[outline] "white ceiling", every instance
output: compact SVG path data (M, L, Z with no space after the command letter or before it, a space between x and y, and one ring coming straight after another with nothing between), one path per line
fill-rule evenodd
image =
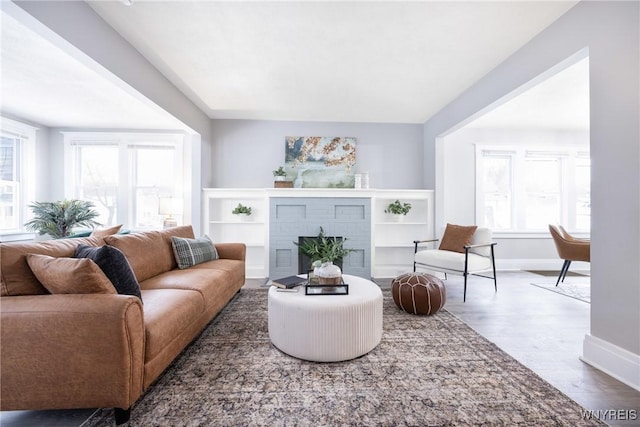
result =
M13 18L3 10L1 14L1 58L0 97L2 112L43 125L53 127L86 128L170 129L185 130L185 125L132 90L127 90L126 85L104 77L80 61Z
M466 126L477 128L506 128L588 130L590 123L589 92L589 59L585 58L561 71L470 123Z
M90 6L212 118L221 118L365 122L423 123L574 5L578 1L418 2L339 2L147 1L135 0L131 7L119 1L90 2ZM136 98L138 105L117 96L127 95L126 91L115 91L80 63L53 52L45 40L25 40L15 27L2 15L2 109L50 126L81 126L91 121L93 127L109 127L108 122L133 118L124 127L138 128L137 121L150 128L155 120L165 124L159 128L176 127L173 116L157 116L158 110L143 112L150 107ZM39 53L19 57L19 50ZM26 60L41 61L27 65Z

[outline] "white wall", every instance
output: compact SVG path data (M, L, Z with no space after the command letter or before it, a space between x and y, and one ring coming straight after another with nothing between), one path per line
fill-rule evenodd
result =
M422 125L412 124L337 123L329 122L301 122L246 120L212 120L213 153L211 159L212 187L237 187L258 188L273 187L273 178L272 171L280 165L284 165L285 151L285 137L290 136L336 136L356 138L356 172L370 172L370 188L395 188L416 189L422 187L422 159L423 155L422 132Z
M592 160L591 299L591 333L585 337L583 359L640 390L640 142L640 36L639 32L640 2L580 2L513 55L425 123L425 186L436 187L436 140L490 105L581 50L588 49L590 66L590 151Z

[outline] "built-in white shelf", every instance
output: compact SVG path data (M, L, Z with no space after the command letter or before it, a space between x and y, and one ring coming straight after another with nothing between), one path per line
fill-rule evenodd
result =
M371 276L378 278L394 277L403 272L411 271L413 263L413 240L434 238L434 190L341 189L285 189L267 188L259 189L237 188L204 188L203 193L203 214L204 232L210 236L214 242L244 242L247 246L246 275L250 278L266 278L269 274L269 201L271 197L292 197L371 198ZM413 209L400 221L395 221L384 211L394 200L399 200L403 203L411 203ZM251 219L244 221L230 213L239 203L252 208Z

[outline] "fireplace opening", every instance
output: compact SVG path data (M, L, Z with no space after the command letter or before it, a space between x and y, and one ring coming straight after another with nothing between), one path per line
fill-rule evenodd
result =
M307 274L311 267L311 263L315 261L298 249L298 274ZM306 241L313 241L317 242L321 239L317 236L298 236L298 244L301 245ZM333 263L342 269L343 259L337 259ZM338 236L334 237L332 236L326 236L324 237L332 240L335 239L341 241L345 238Z

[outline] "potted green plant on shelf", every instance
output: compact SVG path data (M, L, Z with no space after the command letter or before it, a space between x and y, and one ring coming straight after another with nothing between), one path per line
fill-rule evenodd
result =
M314 273L319 279L320 283L339 284L341 280L341 267L344 257L353 250L344 248L344 243L347 239L346 238L330 237L326 236L324 230L321 226L318 236L313 238L305 238L300 242L293 242L299 249L299 253L306 255L312 261L310 266L314 269Z
M386 210L384 212L392 215L395 220L400 221L405 217L412 207L410 203L401 203L398 199L388 205Z
M252 208L247 206L245 206L240 203L238 203L238 205L232 210L232 214L237 215L240 219L245 221L249 219L249 217L252 213Z
M275 177L275 181L284 181L286 178L286 173L283 167L284 166L279 166L279 168L273 171L273 176Z
M34 218L25 223L26 230L38 232L41 235L47 234L56 239L68 237L71 234L74 227L93 227L101 225L95 220L100 214L93 209L94 205L92 202L80 200L64 200L53 202L34 202L28 206L33 212Z
M286 172L283 167L284 166L279 166L279 168L273 171L274 181L275 179L274 186L276 188L292 188L293 186L293 182L291 181L287 181L286 178Z

